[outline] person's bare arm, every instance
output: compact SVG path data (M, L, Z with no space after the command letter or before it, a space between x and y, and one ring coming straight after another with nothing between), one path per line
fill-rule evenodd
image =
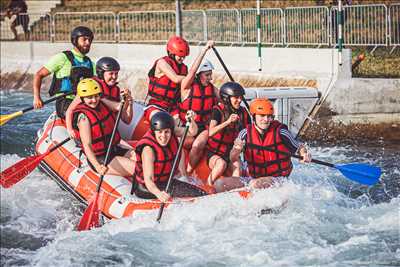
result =
M81 98L77 96L76 96L72 102L69 106L65 114L66 118L66 124L68 133L70 137L75 138L76 138L73 128L73 112L76 107L81 103Z
M207 42L207 43L196 58L188 72L188 73L182 81L181 84L181 91L182 99L186 98L186 96L188 93L194 80L196 73L204 57L208 50L214 46L214 41L211 40Z
M232 123L238 120L239 118L240 117L236 114L231 114L229 118L225 121L219 124L216 123L219 123L215 120L211 120L210 122L209 129L209 137L213 136L214 135L219 132Z
M124 102L123 111L121 115L121 119L127 124L129 124L131 121L133 117L132 100L133 99L129 96ZM118 112L120 108L121 104L121 102L114 101L106 98L102 98L101 101L114 112Z
M196 113L191 110L189 110L186 115L186 121L190 121L188 132L188 136L196 136L196 135L198 131L198 126L195 120ZM183 127L176 123L179 120L175 120L175 132L174 130L175 135L179 137L183 136L185 129L186 125Z
M188 175L186 171L185 156L185 154L182 150L181 154L181 158L179 164L179 171L181 175L182 176L186 176Z
M121 90L122 97L125 98L125 102L123 107L123 111L121 119L127 124L129 124L131 121L133 117L133 106L132 108L133 99L131 95L131 91L127 88L125 88Z
M185 76L181 75L178 75L173 69L164 59L160 59L157 63L156 69L157 69L164 74L172 81L177 84L181 83Z
M42 108L43 106L43 102L40 95L40 90L43 78L44 78L50 75L50 72L44 67L43 67L35 74L33 82L33 95L34 99L33 101L33 105L35 109Z
M154 173L154 165L155 157L154 152L149 146L145 146L147 147L144 147L141 155L142 159L143 169L143 173L145 185L148 191L155 195L160 201L165 202L170 198L170 195L164 191L161 191L153 181Z
M244 145L244 140L243 142L240 138L236 138L234 142L234 145L232 149L231 148L230 157L231 162L234 162L239 161L239 157Z

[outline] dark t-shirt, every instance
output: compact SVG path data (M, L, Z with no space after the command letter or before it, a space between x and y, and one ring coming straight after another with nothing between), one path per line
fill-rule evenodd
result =
M212 112L211 119L212 120L213 120L217 121L217 124L219 124L223 122L222 119L222 114L220 110L216 107L214 107ZM251 123L250 117L248 116L247 115L247 120L246 125ZM247 112L242 110L241 110L238 112ZM226 119L228 119L227 117Z

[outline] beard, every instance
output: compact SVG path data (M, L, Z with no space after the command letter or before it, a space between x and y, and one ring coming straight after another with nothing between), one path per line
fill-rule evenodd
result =
M87 54L90 50L90 45L86 47L78 45L76 47L83 55Z

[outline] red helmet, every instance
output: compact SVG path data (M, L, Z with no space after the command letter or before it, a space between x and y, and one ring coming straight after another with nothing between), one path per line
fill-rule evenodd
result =
M167 44L167 51L172 54L182 57L188 56L189 54L189 46L186 40L178 36L174 36L170 38Z

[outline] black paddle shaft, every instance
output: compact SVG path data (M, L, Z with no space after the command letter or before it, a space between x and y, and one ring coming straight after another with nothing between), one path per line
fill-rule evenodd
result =
M45 101L43 101L43 105L44 105L59 99L62 98L66 97L66 96L74 93L72 92L64 94L57 96L56 96ZM29 107L22 110L23 113L33 110L35 108L32 106Z
M110 157L113 140L117 131L118 126L121 116L125 102L125 98L123 98L120 104L120 109L118 112L114 128L113 129L110 140L107 150L104 163L106 167L108 165L109 157ZM101 174L99 183L97 185L97 193L99 193L103 181L104 175L102 175Z
M171 182L174 175L175 171L177 167L177 164L180 158L180 156L183 146L185 140L189 129L189 123L185 128L183 136L179 144L178 150L175 158L173 164L172 170L169 177L165 191L168 193L170 189ZM165 205L165 203L161 203L157 219L157 222L160 222L161 218Z
M219 53L215 47L212 47L212 48L225 71L229 78L232 82L236 82L235 81L233 77L227 68ZM243 101L248 111L250 110L249 104L247 102L245 98L246 97L243 97Z
M303 157L299 155L292 154L278 150L272 149L273 148L263 147L263 149L280 154L293 157L302 160L303 158ZM334 164L322 161L316 159L312 159L311 162L322 165L335 168L335 166Z
M60 143L53 147L48 151L50 153L57 149L66 143L72 138L69 137L67 138Z

